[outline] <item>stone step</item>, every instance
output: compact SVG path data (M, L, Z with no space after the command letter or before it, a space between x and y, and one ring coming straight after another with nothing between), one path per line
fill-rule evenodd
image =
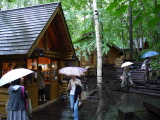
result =
M159 120L159 118L153 115L146 112L134 112L134 120Z
M137 89L142 89L153 90L160 91L160 88L156 86L151 85L149 86L137 86Z
M150 89L138 89L138 91L140 91L152 93L157 93L158 94L159 93L160 95L160 90Z
M151 90L145 89L138 89L138 91L141 91L151 93L155 93L160 94L160 91L156 90L153 90L149 89Z
M130 88L130 90L128 91L135 93L147 95L153 96L160 97L160 94L156 93L152 93L141 91L134 89Z
M144 100L143 103L143 108L144 106L147 110L152 112L156 114L160 117L160 103L159 99L155 99L157 100Z
M134 112L145 111L147 110L143 107L120 107L118 110L118 118L121 120L129 120L133 119L134 116L133 115Z

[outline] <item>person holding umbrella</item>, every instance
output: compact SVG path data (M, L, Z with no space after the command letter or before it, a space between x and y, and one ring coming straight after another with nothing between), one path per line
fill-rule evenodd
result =
M145 82L148 83L150 78L151 78L152 74L152 69L150 65L151 60L150 57L146 57L144 62L143 63L141 67L141 69L144 69L145 71Z
M141 58L145 58L145 60L142 65L141 69L145 69L145 82L148 83L150 78L151 78L152 74L152 68L150 66L151 59L149 58L157 55L160 55L160 53L155 51L150 51L146 52L145 54L143 54Z
M9 96L9 101L7 107L8 112L7 119L8 120L28 120L27 114L26 110L25 103L24 99L22 95L22 87L20 86L21 78L17 79L11 82L11 85L8 90ZM28 96L24 87L24 94L25 98L28 98Z
M16 68L18 69L14 69L8 72L1 77L0 82L0 86L7 85L5 84L11 83L11 85L8 89L9 97L9 101L7 107L8 112L7 116L7 120L28 120L27 114L26 112L26 108L25 99L29 97L28 96L24 87L23 86L23 90L21 85L20 87L21 79L21 78L29 74L33 73L33 71L25 68Z
M70 91L69 95L70 93L70 106L73 111L74 120L78 120L78 99L77 99L79 92L77 91L79 91L78 87L79 89L81 85L82 87L81 81L77 78L75 77L77 76L71 76L71 78L68 85L71 87Z
M129 65L134 64L131 62L126 62L124 63L123 63L121 67L124 67L123 76L122 74L123 78L122 76L121 80L122 78L121 87L125 87L124 86L125 81L127 81L127 78L131 85L133 85L134 84L131 78L131 75L129 71ZM128 86L127 85L127 87L128 87Z

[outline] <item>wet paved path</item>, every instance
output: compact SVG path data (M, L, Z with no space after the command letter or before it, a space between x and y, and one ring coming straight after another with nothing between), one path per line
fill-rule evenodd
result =
M137 94L129 92L127 92L113 91L110 89L110 85L108 83L107 87L108 86L106 90L105 91L107 98L109 98L110 102L110 105L108 105L109 109L106 113L105 119L103 120L116 120L116 116L118 116L118 108L123 107L142 107L143 105L143 100L147 100L160 99L157 97L150 96L139 94Z
M72 112L70 108L69 97L68 98L66 101L60 99L54 102L49 104L44 108L41 109L34 112L33 113L32 118L29 119L32 120L73 120ZM88 82L90 84L87 84L88 88L87 96L87 100L83 101L82 105L79 109L79 120L92 120L89 118L93 117L95 112L97 108L97 103L98 105L99 98L97 94L97 92L94 92L96 87L96 81L91 79L89 79Z
M33 113L33 117L29 120L73 120L72 114L73 114L70 108L69 104L69 100L63 101L64 100L59 100L49 105L44 109L37 111ZM89 117L90 112L96 108L98 101L99 100L96 94L97 93L93 94L93 96L87 97L89 98L85 101L83 103L82 107L80 107L79 112L79 119L82 120L87 120L87 117Z
M123 107L133 107L138 106L138 107L143 105L143 100L150 99L160 99L149 96L138 94L128 92L112 91L111 89L112 85L112 81L108 81L110 82L106 84L104 80L103 87L105 88L103 91L102 99L100 101L99 98L101 96L98 96L97 92L96 92L90 96L87 97L89 98L85 101L84 101L82 106L79 110L79 120L116 120L116 116L118 115L118 108ZM69 100L63 101L64 100L59 100L49 105L44 109L42 109L33 113L33 117L29 120L73 120L72 113L70 109L69 102ZM88 81L88 85L89 91L90 91L96 88L96 78L89 78Z

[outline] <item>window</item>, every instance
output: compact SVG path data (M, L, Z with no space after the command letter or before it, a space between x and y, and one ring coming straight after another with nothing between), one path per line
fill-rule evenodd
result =
M27 84L30 84L38 82L37 81L37 59L28 59L27 61L27 65L28 69L30 69L34 71L34 73L27 75L26 82L27 80Z

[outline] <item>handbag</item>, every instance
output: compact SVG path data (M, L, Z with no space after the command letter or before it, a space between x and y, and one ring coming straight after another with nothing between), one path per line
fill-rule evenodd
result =
M22 86L22 95L25 102L25 107L27 111L29 108L29 100L25 98L24 91L24 86Z
M123 80L124 78L124 76L120 76L120 79Z
M86 95L84 91L82 91L80 95L78 100L80 101L85 100L87 99Z

